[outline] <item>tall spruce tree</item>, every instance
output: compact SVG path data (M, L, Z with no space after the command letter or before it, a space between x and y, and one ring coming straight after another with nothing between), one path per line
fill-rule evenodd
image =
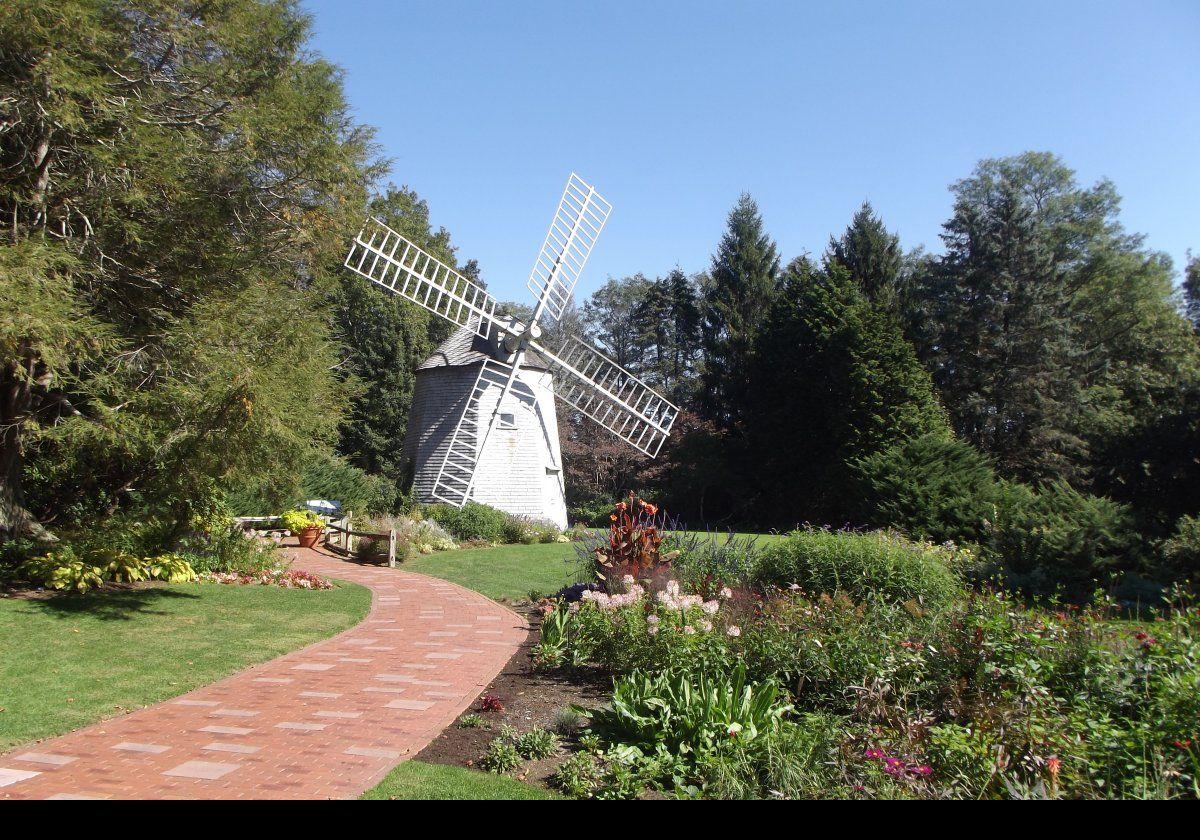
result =
M751 515L767 526L789 527L805 521L841 525L851 518L849 461L872 454L908 438L929 434L950 435L930 379L895 320L869 301L842 265L834 260L823 271L802 258L793 261L784 272L783 289L754 345L753 363L748 368L747 432L751 455L743 470L753 474L757 494Z
M980 204L960 197L943 237L948 251L937 267L934 280L925 290L932 298L938 334L929 354L932 374L958 433L996 458L1005 474L1030 481L1074 474L1083 443L1072 432L1082 403L1079 383L1073 376L1074 333L1067 280L1039 232L1031 212L1023 206L1014 187L1006 182Z
M1189 260L1185 270L1185 274L1183 283L1184 311L1196 331L1200 333L1200 256L1193 256L1189 255Z
M735 428L743 419L747 395L746 374L755 340L777 296L780 261L775 244L766 232L758 207L749 194L743 194L728 217L727 229L719 245L702 291L701 343L703 362L701 406L705 415L725 428Z
M896 311L900 295L899 286L904 259L898 236L888 231L880 217L875 214L869 202L864 202L841 237L830 240L828 257L844 266L868 299L890 311Z

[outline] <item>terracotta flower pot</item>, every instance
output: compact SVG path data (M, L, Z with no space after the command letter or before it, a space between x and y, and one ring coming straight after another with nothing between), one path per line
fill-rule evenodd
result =
M311 526L306 528L296 535L299 543L299 546L303 548L310 548L315 545L324 530L322 526Z

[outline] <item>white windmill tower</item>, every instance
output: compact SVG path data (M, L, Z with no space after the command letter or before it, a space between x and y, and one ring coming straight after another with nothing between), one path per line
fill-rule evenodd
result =
M502 312L491 295L377 220L370 217L353 244L344 264L369 280L445 318L459 328L419 369L404 453L413 463L415 488L420 500L461 506L471 499L514 513L549 520L564 528L566 517L555 408L551 394L652 458L657 455L677 416L679 408L581 339L573 336L554 349L542 345L540 324L547 316L558 322L611 210L611 205L574 173L570 176L527 285L538 300L528 324Z

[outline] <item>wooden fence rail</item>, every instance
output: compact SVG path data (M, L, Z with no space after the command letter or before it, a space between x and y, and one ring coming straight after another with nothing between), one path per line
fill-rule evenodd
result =
M358 538L377 540L387 540L388 546L387 556L389 568L396 568L396 533L393 528L386 533L379 533L356 531L352 528L352 510L348 512L338 520L324 515L325 524L323 534L325 545L346 555L353 554L355 546L354 541ZM280 516L268 516L266 517L236 517L236 522L241 526L279 522Z

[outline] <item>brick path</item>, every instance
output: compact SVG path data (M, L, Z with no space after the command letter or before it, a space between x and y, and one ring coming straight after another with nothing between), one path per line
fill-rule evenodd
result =
M146 798L229 799L284 798L352 798L375 784L396 764L417 752L457 717L502 668L526 636L526 621L481 595L443 581L411 573L349 563L325 552L292 548L296 568L361 584L373 590L372 610L361 624L332 638L239 673L186 695L0 756L0 799Z

